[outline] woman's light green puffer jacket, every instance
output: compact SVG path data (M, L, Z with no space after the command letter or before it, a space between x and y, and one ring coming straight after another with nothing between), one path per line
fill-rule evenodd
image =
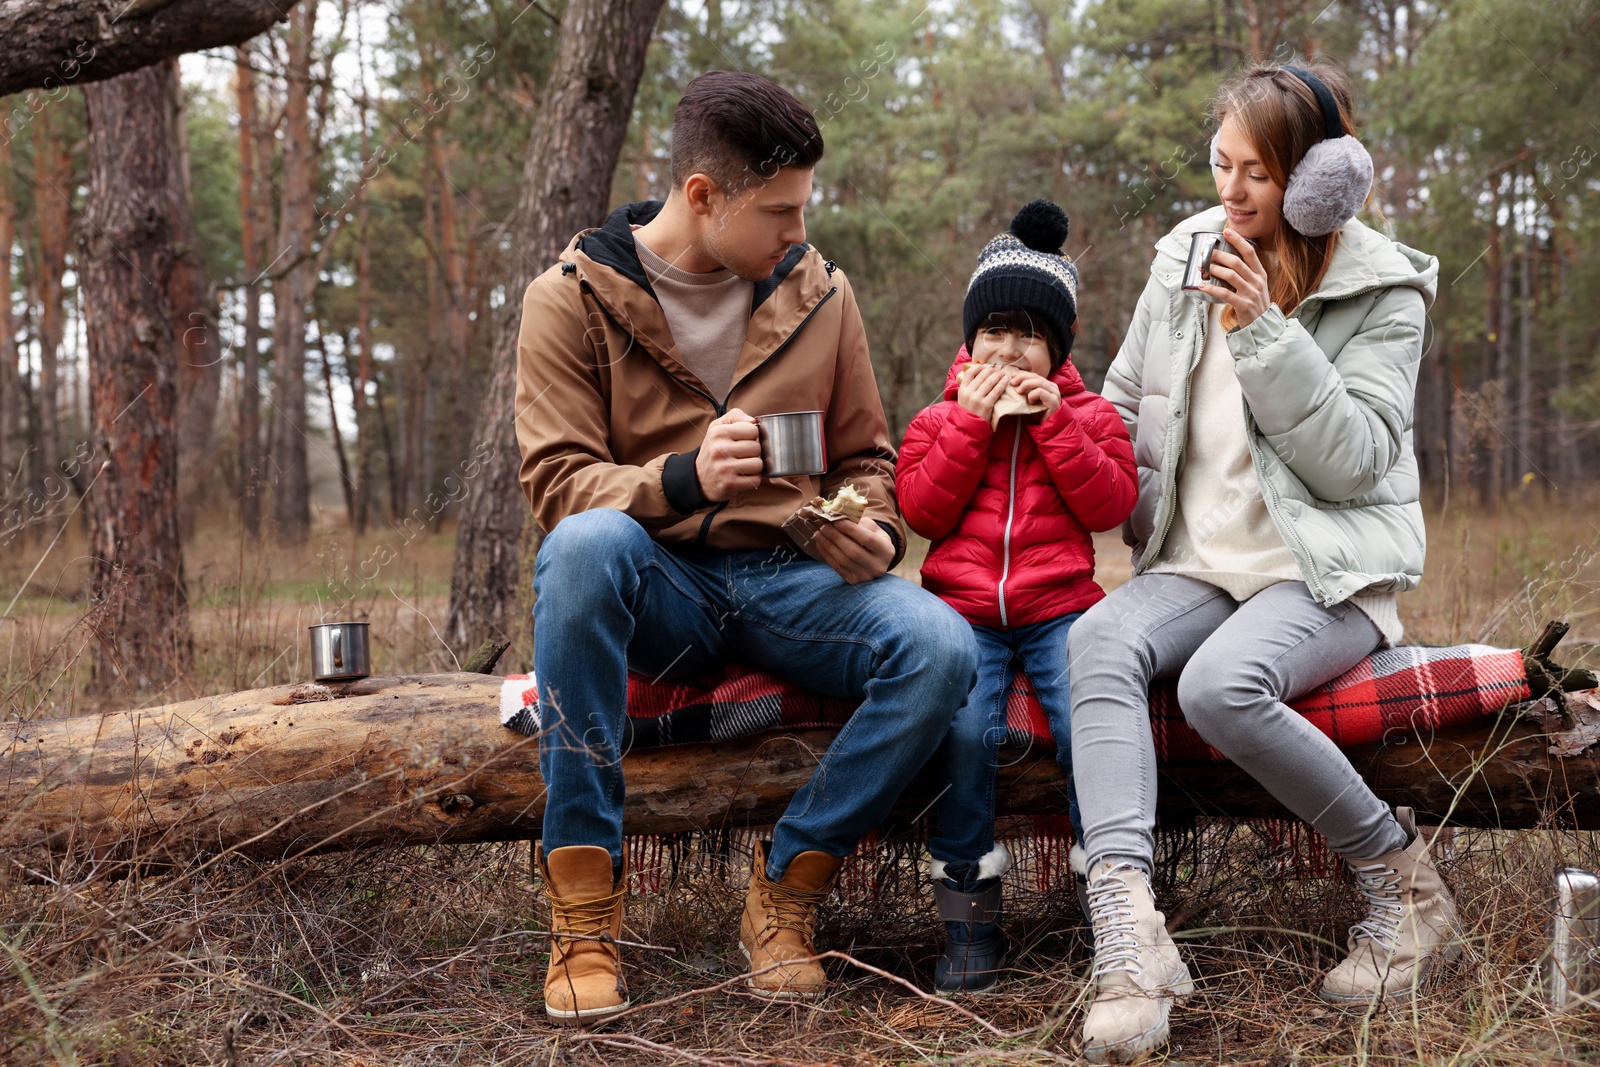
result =
M1436 292L1438 261L1352 220L1343 227L1322 286L1286 318L1275 304L1255 321L1226 335L1245 402L1246 431L1267 508L1316 600L1330 607L1363 590L1372 594L1413 590L1421 579L1426 541L1411 431L1418 366L1432 339L1427 313ZM1205 303L1180 287L1192 233L1225 228L1226 216L1220 205L1186 220L1158 242L1149 280L1101 393L1117 407L1133 439L1140 480L1140 503L1125 529L1137 574L1156 559L1172 521L1188 426L1190 380L1204 347Z

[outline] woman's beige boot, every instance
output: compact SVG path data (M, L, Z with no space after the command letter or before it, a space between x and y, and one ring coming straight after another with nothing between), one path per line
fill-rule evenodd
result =
M1344 1006L1358 1006L1408 997L1425 983L1439 961L1452 961L1460 955L1459 924L1454 902L1428 855L1428 843L1418 834L1411 808L1398 808L1395 815L1411 840L1407 847L1369 860L1349 860L1367 904L1367 916L1349 929L1349 955L1325 977L1320 994L1323 1001Z
M1136 1062L1168 1042L1170 1006L1194 990L1192 978L1165 927L1165 916L1156 908L1146 874L1127 863L1100 862L1090 869L1087 894L1095 944L1095 956L1092 977L1096 992L1084 1023L1082 1049L1085 1058L1095 1064Z

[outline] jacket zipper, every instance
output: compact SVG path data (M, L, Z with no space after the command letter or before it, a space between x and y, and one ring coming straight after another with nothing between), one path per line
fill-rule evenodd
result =
M1017 463L1022 425L1019 419L1016 424L1009 474L1007 515L1003 539L1003 561L1002 572L997 589L1001 624L1002 628L1009 628L1008 616L1005 599L1005 585L1009 576L1011 538L1015 507L1015 488Z
M719 417L725 414L735 388L743 384L758 370L772 362L794 339L829 299L837 293L837 287L831 287L798 325L764 360L730 388L728 397L720 403L703 391L685 383L685 387L710 399ZM713 520L730 504L732 500L720 502L707 514L701 524L696 540L696 547L704 547L707 543Z
M1308 565L1305 570L1309 572L1308 585L1319 603L1327 603L1328 595L1317 561L1292 523L1278 524L1282 506L1282 499L1270 477L1263 477L1264 459L1258 444L1258 435L1252 415L1245 410L1247 438L1258 480L1269 502L1269 512L1282 537L1283 526L1287 525L1294 541ZM1311 300L1315 299L1319 310L1329 303L1353 299L1386 287L1382 285L1371 285L1350 292L1330 297L1314 295L1304 300L1291 317L1298 318Z
M1163 469L1163 503L1169 500L1175 501L1166 511L1165 520L1152 537L1133 572L1141 575L1154 560L1165 540L1176 514L1177 469L1181 464L1184 442L1177 442L1177 451ZM1246 411L1247 427L1247 442L1259 483L1263 483L1271 501L1269 512L1276 527L1278 523L1277 511L1282 507L1281 497L1269 478L1263 482L1261 471L1263 461L1256 443L1253 422ZM1353 299L1386 287L1380 284L1367 286L1348 293L1325 296L1313 294L1303 301L1291 317L1298 318L1311 300L1316 300L1320 308L1331 302ZM1315 559L1291 524L1292 534L1304 557L1310 563L1311 581L1307 583L1319 601L1325 601L1326 593ZM1198 322L1198 341L1203 359L1208 315L1200 315ZM1184 392L1181 404L1188 404L1193 367L1186 367L1182 380ZM1174 321L1171 304L1183 298L1175 293L1169 299L1169 322ZM1169 434L1173 432L1175 421L1169 418Z
M623 326L597 296L587 282L581 282L583 287L594 301L595 305L605 316L615 330L629 338L632 344L638 346L642 351L644 347L634 334ZM726 402L720 402L710 394L668 371L667 373L684 388L704 398L710 402L719 417L726 412Z
M1187 441L1176 440L1176 450L1164 446L1164 457L1170 456L1169 461L1164 463L1162 474L1162 504L1172 503L1165 508L1166 513L1162 525L1153 534L1135 569L1136 574L1142 574L1155 559L1164 543L1176 514L1177 473ZM1182 378L1183 395L1175 407L1179 415L1183 407L1189 403L1194 366L1187 365L1190 361L1186 358L1186 365ZM1202 315L1199 322L1198 339L1203 359L1207 315ZM1168 437L1175 436L1176 420L1168 415ZM1173 318L1171 304L1182 296L1169 297L1169 323Z
M730 387L729 398L737 387L743 384L757 371L770 364L778 355L782 353L822 307L838 292L837 287L831 287L792 332L761 363L754 367L742 378Z

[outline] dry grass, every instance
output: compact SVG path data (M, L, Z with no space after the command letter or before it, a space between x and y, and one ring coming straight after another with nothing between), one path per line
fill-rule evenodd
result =
M379 671L455 670L454 656L434 632L444 624L453 541L452 529L412 536L395 529L372 530L358 540L342 529L323 525L303 548L246 542L231 524L204 525L185 544L186 577L194 642L194 666L163 692L101 691L91 684L89 652L95 637L86 624L88 566L82 524L73 522L52 546L53 528L43 529L32 542L20 541L0 552L0 612L27 580L10 612L0 619L0 705L6 718L51 718L109 707L137 707L300 680L309 676L307 625L336 618L371 621L372 658Z
M464 1064L1041 1063L1072 1058L1089 949L1070 889L1059 879L1059 843L1035 838L1026 820L1006 827L1021 861L1008 879L1013 975L1000 993L948 1005L919 996L885 974L925 987L939 943L914 828L852 858L819 940L851 958L829 960L834 989L816 1006L773 1005L723 987L742 970L735 938L750 839L746 833L632 841L638 886L628 916L628 961L637 1011L626 1025L591 1033L556 1030L542 1018L539 982L545 918L522 844L374 851L272 864L227 859L196 880L180 874L93 885L68 865L30 882L13 861L0 868L0 1064ZM1535 1065L1600 1061L1600 1013L1551 1014L1537 990L1551 870L1557 862L1600 869L1596 835L1569 831L1461 832L1445 868L1468 922L1469 956L1414 1006L1367 1015L1328 1011L1314 991L1358 905L1346 878L1315 876L1316 851L1289 846L1283 825L1208 824L1163 829L1160 891L1202 987L1175 1019L1167 1063ZM1600 643L1600 576L1589 561L1600 537L1580 506L1531 503L1494 514L1432 511L1430 580L1402 605L1414 641L1521 644L1552 614L1574 620L1569 659ZM171 694L122 694L125 705L301 678L304 632L350 562L368 558L378 536L354 547L343 534L316 540L304 552L243 548L223 530L202 530L188 551L198 666ZM83 658L81 538L69 529L0 627L0 686L8 719L90 710ZM372 619L381 667L436 670L452 665L424 616L441 621L449 556L448 533L411 541L352 606ZM43 542L0 558L2 605L44 552ZM1109 537L1100 556L1110 585L1121 554Z

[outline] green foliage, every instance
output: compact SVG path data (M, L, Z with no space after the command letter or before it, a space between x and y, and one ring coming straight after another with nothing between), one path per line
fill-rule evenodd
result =
M1465 363L1479 376L1487 289L1481 256L1498 226L1511 257L1524 242L1563 254L1564 286L1547 267L1536 281L1540 380L1564 327L1575 379L1559 402L1572 417L1588 417L1595 326L1595 162L1595 1L1486 0L1466 5L1368 0L1297 0L1269 5L1159 0L1098 0L1066 7L1029 0L981 0L973 4L852 3L847 0L753 0L747 4L677 4L664 15L615 191L616 201L667 194L671 108L690 77L713 66L752 69L774 78L816 111L827 146L808 223L810 240L848 272L864 308L886 404L897 429L938 393L958 341L960 306L975 253L1030 198L1049 195L1073 218L1068 245L1084 275L1074 359L1094 386L1114 354L1147 270L1151 243L1180 219L1216 202L1207 160L1209 96L1224 78L1253 56L1281 63L1316 54L1344 65L1357 87L1357 122L1380 170L1368 221L1442 259L1436 357ZM1493 216L1489 189L1504 181L1499 218ZM1514 193L1507 164L1523 175Z
M231 102L213 90L200 86L185 86L187 128L193 217L207 271L220 289L243 283L240 222L238 133L231 112Z
M1066 247L1083 274L1074 360L1094 388L1114 355L1148 270L1152 243L1178 221L1216 201L1206 161L1211 93L1251 56L1285 62L1315 54L1342 62L1356 82L1359 131L1378 162L1379 180L1367 219L1442 260L1434 359L1449 366L1423 389L1477 391L1489 380L1512 403L1520 346L1491 335L1493 321L1528 334L1536 389L1529 418L1567 420L1564 441L1584 448L1600 397L1595 365L1600 323L1599 127L1595 126L1600 0L1479 0L1466 4L1385 0L1275 0L1274 4L1183 0L983 0L962 4L906 0L674 0L661 15L612 191L614 203L668 195L671 113L687 83L706 69L750 69L769 75L814 109L827 147L808 220L809 239L850 276L864 311L885 403L896 432L939 393L959 339L960 308L976 253L1027 200L1046 195L1064 206L1073 221ZM516 250L508 230L519 196L528 133L552 62L563 4L507 0L387 0L354 6L342 33L332 3L318 21L319 72L332 72L320 121L319 241L332 241L316 302L319 329L336 361L356 331L357 189L367 195L376 374L401 464L420 490L463 448L454 396L483 384ZM223 289L239 286L238 136L231 86L190 86L188 122L196 221L210 272ZM470 323L464 368L450 352L444 323L450 303L434 141L443 154L466 272ZM29 131L15 138L21 293L27 290L31 211ZM281 95L282 29L257 43L269 115ZM1532 268L1528 314L1497 284L1526 258ZM80 94L52 106L75 144L83 137ZM1511 440L1513 428L1498 425L1475 440ZM260 163L275 188L282 152Z

